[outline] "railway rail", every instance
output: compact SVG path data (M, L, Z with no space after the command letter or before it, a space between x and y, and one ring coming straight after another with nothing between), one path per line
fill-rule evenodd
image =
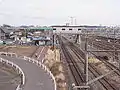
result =
M84 81L84 79L79 68L78 67L78 66L74 60L74 59L70 54L69 52L60 38L59 39L59 40L61 44L61 49L62 49L64 54L69 67L69 69L70 69L75 81L76 86L77 85L81 85ZM72 64L71 65L71 63L72 63ZM79 78L81 79L78 79Z
M78 48L73 45L73 43L69 42L68 41L70 49L74 52L75 55L79 58L80 62L83 62L81 63L85 64L85 56L83 52ZM110 83L106 77L102 78L104 79L98 80L101 85L107 90L118 90L118 88L114 85ZM89 64L89 72L90 72L95 76L93 77L97 77L101 75L101 73L96 69L94 65ZM76 62L75 61L73 62L74 59L72 58L71 57L70 53L68 56L68 53L69 53L67 49L65 49L65 45L63 43L63 41L61 46L64 48L62 48L63 50L66 55L67 58L69 55L69 58L66 59L69 60L71 59L74 66L74 62L75 64ZM74 73L75 75L73 76L76 76L76 73L73 72L72 71L72 75ZM73 67L68 66L71 68ZM75 66L77 69L78 67ZM68 61L67 61L68 63L70 62ZM79 62L78 61L78 63L79 63ZM78 84L79 84L79 83L78 82Z
M91 44L90 40L89 42L87 43L97 49L102 50L114 50L114 48L112 46L108 45L104 44L106 43L99 42L95 42ZM116 51L114 55L113 52L106 52L107 54L111 56L115 56L117 58L119 57L116 55ZM117 50L117 47L115 47L115 50ZM118 50L119 50L119 49L118 48Z
M101 41L97 41L94 39L90 40L89 38L89 42L94 42L93 41L96 43L102 45L107 49L109 49L113 50L115 48L117 51L119 49L120 51L120 47L119 43L116 43L116 39L114 42L113 40L109 42L108 43L108 39L103 40L103 38L99 38L100 40ZM91 44L92 44L93 43L91 43Z
M117 88L110 83L108 81L106 77L102 78L104 79L99 80L99 81L103 86L106 90L117 90ZM101 75L102 75L95 67L94 65L89 64L89 71L95 76L93 77L97 77ZM75 47L72 45L71 44L72 47L71 48L76 55L80 58L81 58L80 55L82 56L81 53L82 52L79 48ZM84 59L80 59L78 60L82 60L83 63L85 64L85 63Z

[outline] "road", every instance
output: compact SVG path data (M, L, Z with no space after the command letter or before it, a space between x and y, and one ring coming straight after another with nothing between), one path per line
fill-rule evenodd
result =
M21 68L25 74L26 78L26 82L24 88L24 90L54 90L54 84L49 75L42 69L36 65L31 63L27 61L25 61L19 58L13 58L4 56L0 56L1 57L5 59L9 60L21 67Z
M11 83L12 78L11 80L11 78L15 75L12 75L6 71L3 71L1 68L0 70L0 90L15 90L17 86L15 83Z

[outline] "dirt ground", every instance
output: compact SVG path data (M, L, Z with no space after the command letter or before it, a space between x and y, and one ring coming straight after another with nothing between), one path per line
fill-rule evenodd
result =
M0 51L3 52L1 51L7 52L11 52L15 53L19 55L29 56L30 57L34 52L37 48L37 46L5 46L7 47L3 46L0 46Z
M44 63L51 71L55 77L57 84L57 90L66 90L66 82L63 68L62 64L60 60L60 54L59 49L53 49L55 50L48 49L47 56L46 54Z

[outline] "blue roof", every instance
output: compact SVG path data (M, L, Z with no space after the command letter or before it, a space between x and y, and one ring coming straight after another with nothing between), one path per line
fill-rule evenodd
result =
M32 37L33 40L42 40L44 38L40 37Z
M33 40L49 40L51 39L47 39L46 37L32 37Z

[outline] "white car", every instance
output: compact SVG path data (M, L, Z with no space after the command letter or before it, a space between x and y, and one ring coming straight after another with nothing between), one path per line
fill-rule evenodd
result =
M3 44L3 42L4 41L0 40L0 44Z
M7 43L8 45L13 44L13 41L6 41L6 45Z

